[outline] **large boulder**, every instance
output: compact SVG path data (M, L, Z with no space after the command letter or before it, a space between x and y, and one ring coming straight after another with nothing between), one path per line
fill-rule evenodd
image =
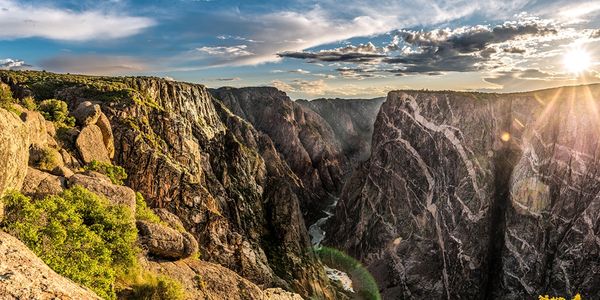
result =
M153 211L161 220L162 221L169 225L170 227L179 231L185 231L184 225L183 224L179 218L179 217L165 209L166 208L154 208Z
M170 227L155 223L140 220L136 222L139 233L141 243L146 246L147 249L151 255L158 257L170 259L179 259L191 256L198 251L198 243L192 235L186 232L180 232Z
M29 156L29 134L27 128L19 118L14 114L3 109L0 109L0 196L8 190L20 190L27 171L27 164Z
M88 125L82 129L79 135L76 140L76 146L80 154L82 159L85 163L89 163L95 160L102 162L110 162L108 151L104 145L102 133L101 129L95 125Z
M82 126L86 126L90 125L95 124L100 116L101 112L100 106L89 101L84 101L78 105L76 109L71 113L75 118L78 124Z
M25 110L25 111L21 113L20 118L24 122L29 134L29 139L31 144L42 146L46 145L48 141L48 135L46 127L46 121L42 115L38 112Z
M114 141L112 129L109 120L104 113L100 113L100 115L95 125L100 128L102 135L104 145L106 148L108 155L111 159L114 157L115 151Z
M58 274L51 269L39 258L27 248L24 244L14 237L4 232L0 231L0 299L59 299L63 300L90 299L96 299L100 300L101 298L91 291Z
M52 195L61 193L64 189L66 185L66 182L65 178L57 176L29 167L21 191L23 194L37 198L42 198L48 195Z
M135 214L136 197L135 192L130 188L123 186L112 184L108 178L96 176L92 175L96 173L89 173L87 174L76 174L71 176L68 180L69 186L79 185L97 194L102 195L109 199L112 204L117 205L123 205L129 207Z

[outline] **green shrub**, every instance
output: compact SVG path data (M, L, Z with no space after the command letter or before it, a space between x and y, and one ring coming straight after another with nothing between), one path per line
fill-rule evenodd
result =
M113 184L123 185L125 179L127 179L127 175L123 167L113 165L110 163L100 162L94 160L84 167L84 169L101 173L109 177Z
M5 211L5 218L1 224L1 227L24 242L28 247L56 272L90 288L100 296L107 299L115 299L114 285L116 277L135 267L138 250L135 244L137 234L131 210L123 206L113 206L105 199L79 186L75 186L58 195L49 196L42 200L33 201L20 193L11 193L4 197Z
M185 299L185 292L180 282L177 281L169 277L162 275L157 276L151 273L147 273L142 276L142 279L132 285L132 294L127 298L134 300L180 300Z
M38 109L37 104L34 98L30 97L26 97L21 100L21 103L27 110L34 111Z
M35 155L30 155L30 164L42 170L51 171L56 167L60 165L61 157L60 159L60 154L57 150L47 147L42 148L37 148Z
M0 82L0 107L6 109L11 108L11 107L14 101L13 97L12 92L9 86L5 84Z
M144 198L139 192L136 192L136 219L138 220L142 220L154 223L162 223L161 219L150 209L148 208Z
M67 103L63 101L55 99L48 99L41 102L38 108L41 113L45 119L56 123L61 126L73 127L75 125L75 121L74 117L67 115L69 114L68 109Z

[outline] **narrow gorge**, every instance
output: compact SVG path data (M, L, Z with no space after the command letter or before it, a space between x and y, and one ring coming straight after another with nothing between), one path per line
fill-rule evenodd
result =
M0 203L0 294L8 299L43 299L48 295L61 299L136 299L139 285L113 274L112 282L100 288L56 266L37 245L38 239L23 230L25 221L45 201L52 200L44 209L61 211L62 199L103 202L124 216L119 228L127 228L134 265L180 287L185 299L536 299L540 295L580 295L585 299L600 299L600 111L600 84L510 94L432 91L391 91L386 98L293 100L277 88L263 87L209 89L205 86L153 77L101 77L26 71L0 71L3 100L0 112ZM81 222L95 232L112 227L91 222L90 211L80 207L73 210L84 215ZM346 272L353 290L338 279Z

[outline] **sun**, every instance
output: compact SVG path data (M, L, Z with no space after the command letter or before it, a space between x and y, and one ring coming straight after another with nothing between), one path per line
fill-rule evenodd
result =
M591 59L589 53L583 49L579 48L574 48L565 53L563 60L564 66L567 71L576 75L579 75L591 67Z

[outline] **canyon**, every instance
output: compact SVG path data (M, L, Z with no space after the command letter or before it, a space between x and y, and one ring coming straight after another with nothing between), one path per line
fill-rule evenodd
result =
M545 294L571 296L580 293L584 299L600 298L600 181L598 156L600 139L599 84L511 94L441 91L390 91L386 98L292 100L283 92L270 87L208 89L204 86L152 77L101 77L32 72L0 71L0 83L9 88L17 101L16 112L0 108L0 195L12 189L34 196L57 194L71 186L82 185L114 202L133 206L136 191L163 221L157 225L137 219L138 240L148 250L139 261L144 267L181 281L189 299L423 299L523 299ZM361 293L361 277L347 269L355 294L334 278L340 274L325 263L320 248L334 249L361 263L376 283L376 293ZM29 96L38 101L54 98L65 102L77 124L57 134L38 112L18 106ZM0 279L0 291L10 291L14 297L47 293L39 288L54 288L65 299L77 299L94 293L52 272L47 286L40 282L21 295L15 281ZM121 185L113 184L82 167L97 159L123 167L128 176ZM49 171L34 161L39 147L60 153L62 164ZM33 253L28 253L33 268L51 272ZM24 248L8 234L1 232L11 243L0 243L0 247ZM12 273L15 266L0 264L0 272ZM155 243L168 235L170 244Z

